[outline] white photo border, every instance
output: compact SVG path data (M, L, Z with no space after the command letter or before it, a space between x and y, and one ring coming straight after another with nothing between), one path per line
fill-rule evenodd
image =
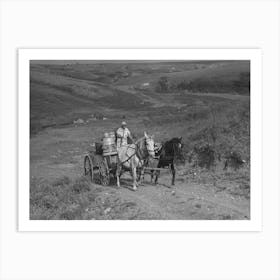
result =
M118 231L169 231L262 231L262 159L261 155L262 147L262 53L260 49L18 49L18 94L19 98L18 127L18 149L19 153L18 168L18 231L109 231L115 232ZM83 220L77 221L72 220L68 221L62 220L29 220L30 160L29 148L30 142L29 132L30 128L30 60L151 60L250 60L251 74L251 131L250 135L251 139L251 171L250 175L251 197L251 201L250 205L251 211L250 220L143 220L139 221L109 220Z

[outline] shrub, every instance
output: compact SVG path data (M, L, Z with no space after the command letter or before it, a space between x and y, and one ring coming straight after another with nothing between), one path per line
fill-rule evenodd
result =
M208 169L210 169L210 167L214 166L216 158L216 154L214 149L208 144L201 146L195 146L194 148L194 152L196 156L196 160L195 165L199 165L198 166L203 168L204 167Z
M72 189L73 192L78 193L86 192L90 191L90 183L87 178L83 177L82 177L78 179L77 179L75 183L73 184Z
M160 77L159 81L158 82L156 87L156 91L162 93L167 92L169 88L168 80L167 77Z
M51 184L56 187L57 186L69 185L70 184L70 180L69 177L65 176L60 178L59 178L54 181L55 182Z
M241 153L237 151L230 151L232 152L227 152L225 156L225 163L224 167L225 171L228 167L231 167L235 169L236 170L243 166L243 165L245 162L242 158Z

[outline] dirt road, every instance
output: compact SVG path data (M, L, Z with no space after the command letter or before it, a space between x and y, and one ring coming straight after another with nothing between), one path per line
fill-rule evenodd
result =
M152 213L154 217L161 219L170 219L174 220L179 219L206 219L248 219L250 215L250 210L248 207L248 201L241 197L233 196L225 192L220 192L215 188L205 185L193 182L188 182L183 176L179 176L174 187L170 187L170 176L162 175L160 179L160 183L156 185L150 183L148 176L136 192L131 191L128 184L131 183L127 180L125 183L123 188L116 190L117 195L121 196L123 199L137 203L137 205L148 213Z

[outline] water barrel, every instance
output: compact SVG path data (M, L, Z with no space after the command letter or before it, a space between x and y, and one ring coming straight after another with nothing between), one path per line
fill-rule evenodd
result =
M116 148L115 139L115 134L114 132L110 132L108 133L104 133L103 144L103 154L104 156L107 155L115 154L117 152Z

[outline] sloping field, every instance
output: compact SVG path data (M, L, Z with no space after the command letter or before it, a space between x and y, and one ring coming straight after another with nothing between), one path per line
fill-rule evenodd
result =
M176 72L176 67L173 71L163 72L142 73L141 75L131 76L122 79L116 84L134 85L138 85L149 82L153 85L155 85L161 76L165 76L172 82L190 81L196 78L214 78L218 77L220 81L221 80L227 81L237 79L240 73L250 71L250 66L247 61L245 62L219 63L202 65L198 64L191 64L188 69L178 69Z
M181 82L185 82L193 80L198 77L201 79L208 79L213 77L220 82L231 82L239 77L240 73L249 72L249 64L246 62L218 62L206 63L190 62L186 63L178 62L174 63L170 62L154 63L138 63L132 62L128 64L118 63L94 64L83 64L49 65L32 63L30 76L31 88L30 94L31 98L31 132L35 133L45 127L72 123L78 117L86 118L95 113L113 111L117 111L121 114L137 110L145 112L151 108L158 107L179 107L188 106L194 103L189 100L194 99L189 96L179 100L176 95L172 96L172 91L168 94L163 94L155 92L156 86L161 76L165 76L169 78L169 83L175 85ZM144 91L137 89L142 83L149 83L149 89ZM201 97L197 103L201 103Z
M113 109L121 110L118 114L122 114L127 110L134 110L148 105L142 103L142 99L127 92L119 90L110 86L85 80L79 80L61 75L50 73L46 70L35 71L36 69L31 72L30 94L31 108L30 113L31 129L31 133L35 133L46 127L60 125L71 124L76 118L88 118L94 114L104 115L105 112L110 114Z

